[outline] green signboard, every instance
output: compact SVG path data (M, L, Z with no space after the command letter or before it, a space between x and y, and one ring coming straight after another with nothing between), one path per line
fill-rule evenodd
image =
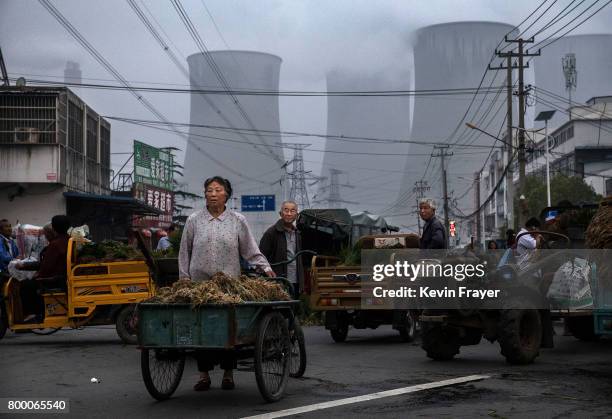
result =
M173 190L173 155L167 151L153 147L138 141L134 140L134 183L142 183L169 190Z

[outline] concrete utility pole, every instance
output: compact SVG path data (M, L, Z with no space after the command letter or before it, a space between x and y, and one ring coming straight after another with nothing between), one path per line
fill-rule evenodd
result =
M505 36L505 43L518 43L518 52L511 51L507 52L494 51L498 57L509 59L507 67L500 66L493 69L508 69L509 79L512 80L511 73L512 68L518 68L518 90L517 95L519 99L518 120L518 151L519 173L519 196L524 195L526 178L525 171L526 162L525 151L525 122L524 118L526 109L525 104L525 98L528 92L524 89L524 68L530 68L528 64L524 64L524 57L540 56L540 50L536 53L530 53L524 50L524 44L534 42L534 38L512 40ZM518 224L522 226L526 220L525 213L519 210ZM518 60L518 66L511 65L511 59L516 57ZM509 142L513 143L511 133L512 129L510 124L508 129L510 135ZM513 106L509 100L509 109ZM513 202L507 203L513 207ZM509 176L511 183L513 178Z
M449 220L448 198L447 185L447 176L445 162L445 157L451 156L454 154L446 151L450 147L447 145L434 145L434 149L441 151L437 154L433 154L432 157L441 157L441 162L442 184L443 190L444 212L445 227L446 231L447 243L446 242L448 248L449 232L450 225Z
M0 49L0 70L2 78L3 84L3 86L8 86L10 85L8 77L8 75L5 63L3 57L1 47Z
M424 198L424 193L432 188L428 185L427 181L420 180L415 182L415 186L412 191L415 192L417 196L416 202L417 214L417 219L419 235L421 235L421 230L419 210L419 203L420 199Z
M476 217L476 242L480 247L481 241L481 212L477 210L479 210L481 205L480 188L480 184L481 172L475 172L475 176L474 180L475 184L475 203L477 212Z

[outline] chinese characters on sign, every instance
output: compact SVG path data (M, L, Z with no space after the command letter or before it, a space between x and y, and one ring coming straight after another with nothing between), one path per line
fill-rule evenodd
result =
M148 145L138 141L134 141L134 182L147 184L165 189L171 190L173 186L173 155L166 151Z
M134 185L134 197L149 206L163 212L163 214L156 216L151 216L141 217L133 223L143 227L150 227L167 228L172 222L174 203L174 193L170 191L145 184L139 183Z

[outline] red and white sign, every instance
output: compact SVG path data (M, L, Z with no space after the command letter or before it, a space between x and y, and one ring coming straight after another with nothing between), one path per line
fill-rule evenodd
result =
M46 179L49 181L57 181L57 173L47 173L46 175Z
M161 216L147 216L145 217L135 216L134 224L143 227L168 228L172 222L174 204L174 192L146 184L138 183L134 185L133 192L136 199L155 209L162 211Z

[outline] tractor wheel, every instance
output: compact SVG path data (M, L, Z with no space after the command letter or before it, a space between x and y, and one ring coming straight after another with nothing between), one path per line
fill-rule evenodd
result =
M499 327L498 338L501 350L501 354L505 357L508 363L520 365L532 363L539 353L542 337L542 323L539 311L535 309L508 309L502 311L498 327Z

